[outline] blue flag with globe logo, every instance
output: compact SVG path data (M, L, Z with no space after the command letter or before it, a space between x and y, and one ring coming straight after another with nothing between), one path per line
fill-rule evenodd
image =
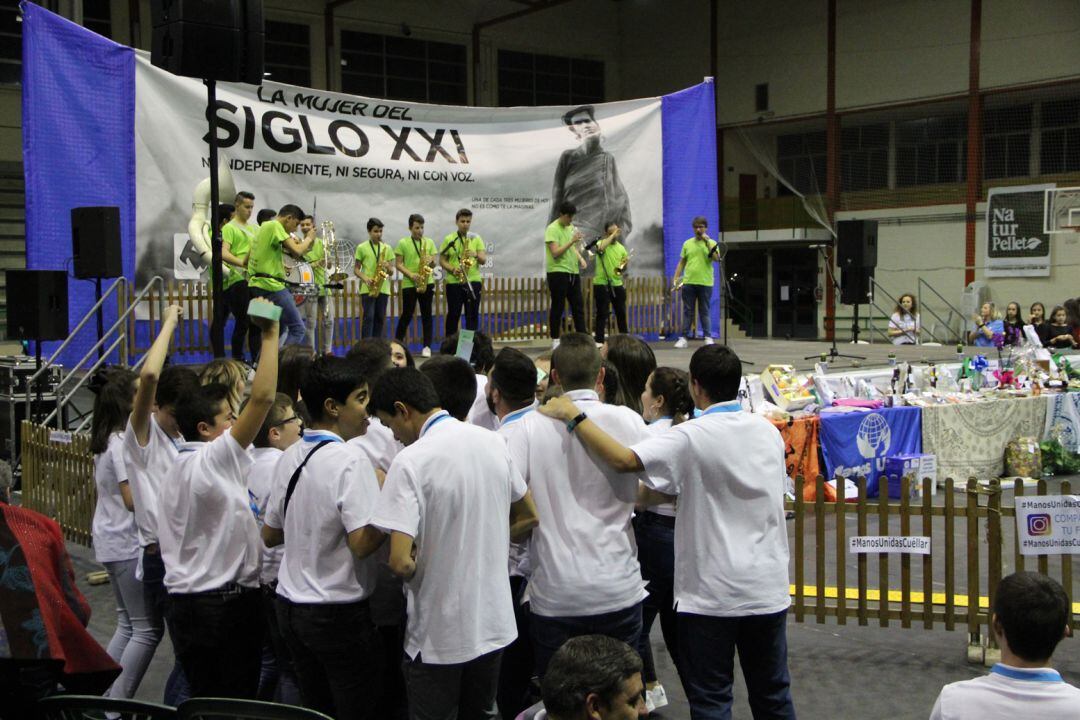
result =
M898 455L922 453L921 409L913 407L898 407L866 412L822 413L820 417L820 441L825 462L827 478L844 477L854 479L860 476L866 476L868 497L876 497L878 493L878 479L884 471L886 458Z

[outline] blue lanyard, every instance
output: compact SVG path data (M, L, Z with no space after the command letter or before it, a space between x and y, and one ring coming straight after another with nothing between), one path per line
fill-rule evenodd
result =
M503 426L507 425L522 418L522 417L534 410L534 408L530 406L506 415L501 424Z
M731 413L740 412L742 409L740 404L736 401L728 401L730 402L711 407L703 412L702 412L701 416L717 413Z
M316 443L325 441L330 442L343 442L339 437L318 431L309 431L304 432L303 441L309 443Z
M261 519L262 513L258 505L257 499L253 492L249 488L248 492L249 500L249 506L257 520Z
M445 414L442 414L430 420L426 427L422 429L421 437L431 430L435 425L443 421L452 418L449 414L444 411Z
M991 674L997 674L1015 680L1039 682L1052 682L1059 683L1064 682L1059 673L1052 670L1034 670L1029 672L1018 670L999 664L994 665L991 670Z

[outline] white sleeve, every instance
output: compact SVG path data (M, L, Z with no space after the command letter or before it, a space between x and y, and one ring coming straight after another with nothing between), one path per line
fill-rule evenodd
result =
M528 432L503 432L511 462L526 485L530 483L529 470L529 457ZM518 423L525 422L519 419Z
M123 438L119 435L115 435L110 439L107 449L107 461L110 466L115 477L118 489L119 483L127 481L127 469L125 461L125 451Z
M508 452L507 457L511 494L511 501L516 502L522 499L527 492L528 488L522 475L517 468L512 458Z
M144 469L148 466L150 442L149 440L146 446L140 446L129 417L123 436L123 445L126 459L138 468ZM150 432L154 432L153 423L151 422Z
M399 461L395 461L387 475L376 505L371 524L385 531L397 531L417 539L419 533L421 517L421 498L420 489L410 471Z
M946 720L941 706L941 695L940 692L931 711L930 720Z
M667 432L647 438L629 447L637 456L644 467L644 474L641 480L649 488L668 495L680 494L680 480L684 474L681 465L689 450L689 438L676 427Z
M248 471L253 462L252 458L245 448L240 445L231 434L231 430L227 430L222 435L210 442L205 450L207 460L213 469L227 479L238 483L246 488Z
M292 452L285 452L278 459L273 468L272 473L273 477L270 485L264 518L264 524L276 529L283 529L283 502L288 480L282 480L282 475L292 466L284 459L293 456ZM291 476L291 469L288 474Z
M370 462L362 453L356 451L354 460L344 468L340 477L336 501L342 523L347 534L370 524L380 494L377 478Z

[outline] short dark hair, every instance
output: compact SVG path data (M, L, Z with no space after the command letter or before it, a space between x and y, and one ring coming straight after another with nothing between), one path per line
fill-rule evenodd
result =
M605 404L618 405L620 383L620 373L616 365L606 358L602 358L601 362L601 366L604 370L604 375L602 388L604 394L602 399Z
M260 225L265 222L274 218L276 214L274 210L267 208L265 208L258 211L256 215L256 222Z
M382 375L371 392L368 405L369 414L382 412L392 416L396 414L394 406L395 402L400 402L422 413L439 407L439 397L430 379L415 368L407 367L405 368L393 368Z
M692 226L703 225L708 227L708 222L706 217L698 215L694 217L691 222Z
M550 715L569 718L579 716L589 694L596 694L608 708L622 690L623 682L642 671L642 662L636 651L622 641L603 635L584 635L568 639L553 655L541 683L541 694L545 708Z
M1062 637L1071 614L1068 595L1060 584L1048 576L1029 571L1012 573L998 583L993 603L993 613L999 620L1010 650L1024 660L1031 662L1041 662L1049 660Z
M187 441L196 441L200 440L198 428L199 423L214 424L216 416L222 409L222 403L228 403L230 388L223 383L211 383L196 388L180 399L176 405L175 415L178 427L181 433Z
M293 400L290 396L284 393L278 392L253 442L253 446L257 448L265 448L270 447L269 438L269 432L275 426L279 425L288 418L290 412L296 412ZM241 406L241 413L246 406L250 398L246 398Z
M314 218L311 214L306 214L299 218L303 221L304 220L311 220L314 224Z
M225 203L220 203L218 206L218 214L219 222L226 222L231 219L234 214L236 209L234 205Z
M301 378L300 391L309 414L314 422L324 421L325 403L326 399L332 399L340 403L345 403L351 393L368 381L356 371L355 365L346 359L334 356L322 356L317 358L305 369Z
M426 224L424 218L421 214L415 213L409 215L408 222L408 227L411 228L414 223Z
M578 114L585 113L589 115L591 120L594 122L596 121L595 114L595 108L591 105L582 105L574 108L566 112L562 117L563 122L568 126L573 126L573 117Z
M239 205L245 200L255 200L255 195L248 191L240 191L235 194L234 200L234 205Z
M492 342L490 336L480 331L475 331L473 341L473 345L470 355L469 362L475 371L484 373L488 372L494 363L495 356ZM454 333L444 339L440 346L440 355L456 355L459 338L459 333Z
M172 365L164 368L160 373L155 394L155 401L159 408L173 406L177 404L180 399L189 394L200 385L198 375L192 368Z
M592 337L584 333L574 332L563 335L557 348L553 351L551 365L558 374L558 382L566 391L578 389L593 389L601 366L601 356Z
M464 421L476 399L476 375L472 367L463 359L450 355L437 355L420 365L420 372L430 379L437 392L440 406L457 419Z
M368 337L358 341L350 348L345 357L355 365L356 369L363 377L367 378L370 389L382 374L393 367L392 361L390 357L391 349L390 342L382 338Z
M560 216L565 215L574 216L577 212L576 205L568 201L563 201L558 208L558 213Z
M711 402L722 402L736 399L742 379L742 365L736 353L725 345L704 345L694 352L690 361L689 370L691 381L696 381L705 392Z
M315 352L311 346L299 344L287 344L280 352L278 366L277 391L285 393L295 400L299 398L301 390L301 382L303 374L315 359Z
M304 218L306 214L300 207L294 204L286 204L280 208L277 215L283 217L292 217L298 220L300 220Z
M367 222L367 230L370 232L373 228L377 227L381 228L384 227L384 223L378 218L372 217Z
M457 211L455 217L455 221L463 217L472 217L473 213L471 209L466 208L462 208Z
M535 390L537 383L537 373L535 363L526 354L515 348L505 347L496 355L488 381L492 388L498 390L505 401L516 409L530 404L535 398Z

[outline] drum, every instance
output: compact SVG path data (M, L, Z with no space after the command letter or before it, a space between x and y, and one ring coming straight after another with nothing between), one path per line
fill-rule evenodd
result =
M302 305L307 298L318 296L318 291L315 281L313 269L310 263L285 256L284 261L286 283L293 295L297 306Z

